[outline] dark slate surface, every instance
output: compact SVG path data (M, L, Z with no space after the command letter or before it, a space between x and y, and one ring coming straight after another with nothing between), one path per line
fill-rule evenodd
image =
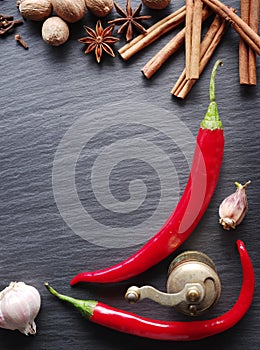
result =
M0 105L1 125L0 246L0 286L2 290L11 281L23 281L38 287L42 297L42 309L37 318L38 334L34 337L26 337L18 332L0 330L1 350L18 348L30 350L57 349L171 349L207 349L212 345L231 350L259 349L259 308L259 201L259 87L243 87L238 84L238 36L233 30L229 30L200 79L184 102L171 97L169 92L182 70L184 62L183 48L171 58L154 78L147 82L139 70L168 40L171 35L164 37L126 63L119 58L105 57L99 66L92 56L83 55L83 46L76 41L84 35L83 24L95 25L95 18L88 13L83 21L71 26L70 40L63 46L55 49L43 43L40 36L41 24L28 21L17 30L29 44L28 52L16 44L12 35L0 40L0 61L1 83ZM43 284L46 280L62 292L81 298L92 298L126 310L132 310L145 316L170 320L188 320L172 310L147 301L134 306L126 305L122 295L131 284L151 284L165 291L166 272L172 258L186 249L195 249L206 252L216 263L222 282L223 290L219 303L206 317L213 317L227 311L237 299L241 282L241 267L235 245L236 239L243 239L252 258L256 274L256 291L252 307L245 317L232 329L214 337L192 343L178 343L152 341L118 333L90 323L68 307L60 303L48 294ZM217 74L217 98L225 129L225 155L217 190L204 217L189 239L170 257L141 275L124 282L108 285L80 285L72 289L68 282L78 271L97 269L120 261L134 252L161 226L173 209L187 179L194 138L208 103L208 85L211 68L218 57L226 63ZM218 206L222 199L234 190L233 181L245 182L250 179L252 183L248 189L249 212L244 222L233 232L224 232L218 223ZM2 0L0 4L0 13L8 13L20 18L14 1ZM152 13L155 20L180 7L184 3L176 0L167 10ZM228 4L239 8L239 1L233 0ZM115 47L120 48L124 42L123 38Z

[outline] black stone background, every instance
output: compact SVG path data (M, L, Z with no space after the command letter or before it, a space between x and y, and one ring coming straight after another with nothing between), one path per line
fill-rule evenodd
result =
M171 97L170 91L182 70L184 63L184 51L182 47L149 82L142 76L140 69L178 30L162 38L127 62L120 59L117 53L115 59L105 56L99 66L92 55L84 55L83 46L76 41L84 35L83 24L94 26L96 18L88 12L84 19L70 27L71 33L69 41L64 45L57 48L46 45L41 39L41 23L26 22L14 31L22 34L29 46L29 50L25 50L14 41L13 34L0 39L0 72L1 82L0 105L1 128L0 217L0 290L4 289L11 281L23 281L38 288L42 297L42 308L36 320L38 329L35 337L26 337L17 331L0 330L0 350L19 349L35 350L52 349L161 349L207 349L212 346L232 350L259 349L259 290L259 185L259 87L240 86L238 74L238 35L230 28L198 82L183 102ZM80 285L74 288L69 287L69 279L84 269L94 270L121 261L139 248L130 240L133 228L129 228L129 247L120 248L120 239L116 244L118 248L106 248L92 244L78 236L64 222L56 205L52 185L52 170L55 153L64 134L77 119L85 115L87 124L90 111L105 107L112 101L122 104L131 103L138 108L138 103L144 102L173 112L182 120L195 136L208 103L208 87L210 72L214 62L220 57L224 63L217 76L217 99L225 130L225 154L218 185L215 194L205 215L189 239L171 256L141 275L120 283L105 285ZM222 282L222 296L217 306L206 316L211 318L224 312L232 306L238 295L241 283L241 267L235 245L236 238L244 240L253 262L256 275L256 286L253 304L246 316L234 327L222 334L196 342L173 342L155 341L122 334L91 323L84 319L75 311L56 300L47 293L43 283L47 281L62 292L81 298L92 298L126 310L130 310L148 317L170 320L188 320L172 310L148 301L132 306L126 304L123 297L125 290L132 284L152 284L160 290L165 290L166 272L172 258L186 249L194 249L206 252L216 263ZM249 179L253 182L248 188L249 213L243 223L232 232L224 232L218 223L218 206L222 199L234 190L233 181L245 182ZM164 11L151 11L144 8L142 13L153 14L150 24L183 5L182 1L176 0ZM0 11L20 18L14 1L1 0ZM231 0L228 4L239 9L239 1ZM179 170L183 180L187 174L187 168ZM123 46L124 37L115 45L116 49ZM107 19L116 17L114 10ZM169 205L167 216L174 209ZM136 7L138 2L132 0L132 6ZM158 118L151 110L151 118Z

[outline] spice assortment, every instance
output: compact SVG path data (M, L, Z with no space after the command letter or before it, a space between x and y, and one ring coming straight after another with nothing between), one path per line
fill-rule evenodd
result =
M59 46L68 41L70 32L69 25L83 18L87 9L98 17L106 17L114 8L121 17L109 21L107 27L103 27L101 20L97 19L95 30L88 26L83 26L88 35L77 40L86 46L85 54L93 52L99 64L104 52L115 58L113 47L120 39L112 35L116 25L120 26L117 33L125 33L127 43L119 49L119 55L126 61L165 34L183 23L184 27L141 69L143 75L148 79L152 77L168 59L172 55L185 43L185 67L178 80L172 89L171 94L184 99L202 73L230 24L241 36L239 48L239 66L240 84L256 85L256 54L260 55L260 39L257 33L259 4L251 0L254 5L249 7L241 0L241 18L237 15L235 9L229 7L217 0L187 0L186 5L146 29L142 22L152 17L141 15L142 4L132 11L130 0L126 0L126 10L122 9L119 5L108 0L22 0L17 3L22 17L35 21L42 21L42 38L48 45ZM212 70L209 93L210 101L208 108L199 128L193 161L187 184L181 199L165 224L143 247L127 259L115 265L102 270L82 272L71 279L70 284L74 285L80 282L103 283L119 282L141 273L164 259L175 251L191 234L202 218L211 200L218 182L224 151L224 133L215 96L215 81L217 69L223 63L218 59ZM242 241L237 240L237 247L242 265L243 281L239 296L233 307L223 315L205 321L171 322L150 319L91 300L79 300L59 293L46 282L45 287L55 297L71 304L85 317L93 322L118 331L141 337L160 340L187 341L202 339L223 332L232 327L246 314L253 300L255 280L252 262ZM13 282L0 293L0 328L18 330L26 335L37 333L35 320L41 308L41 297L37 289L22 282ZM249 181L242 185L236 182L237 191L226 198L219 206L219 222L225 230L233 229L242 222L248 210L246 191ZM23 20L14 20L12 16L1 14L0 19L0 35L6 35L16 26L22 24ZM169 4L170 0L142 0L143 4L152 9L163 9ZM203 24L211 15L213 19L203 39L201 35ZM26 49L29 47L20 34L15 34L14 39ZM142 34L134 38L134 28ZM56 15L52 16L53 10Z
M126 0L126 6L125 10L115 2L111 0L82 0L78 1L72 0L18 0L17 5L23 17L32 20L40 21L50 17L53 12L67 23L75 23L84 17L87 9L93 13L98 19L107 16L114 8L121 17L110 20L108 24L119 25L117 33L121 34L125 32L126 44L117 50L122 59L126 61L171 30L184 23L184 27L153 57L145 64L141 71L146 78L150 79L175 52L185 43L185 67L179 78L171 90L171 94L181 99L185 98L202 73L220 42L229 24L235 29L240 36L239 53L239 70L240 84L256 85L256 55L260 55L260 38L258 34L259 0L241 1L241 17L237 15L236 10L226 5L219 0L186 0L184 6L157 22L147 29L143 26L142 22L151 18L151 15L141 15L142 4L154 10L162 9L169 5L170 1L154 0L144 0L133 11L130 4L130 0ZM69 38L67 34L67 28L64 24L60 34L62 40L43 40L50 45L57 46L64 44ZM202 32L203 22L214 12L215 16L206 34L202 39ZM53 36L57 36L57 27L49 28L51 22L47 24L48 30ZM110 56L115 57L114 52L104 45ZM134 30L140 31L140 35L134 38L133 34ZM57 24L54 19L53 24Z
M165 63L167 59L175 53L185 41L185 68L179 79L171 91L172 95L184 99L203 71L214 51L220 42L228 24L231 24L240 36L242 41L252 50L253 54L260 55L260 38L257 32L258 25L259 11L255 11L253 28L237 15L235 9L229 7L218 0L186 0L186 6L175 12L172 16L168 16L151 27L146 34L139 36L119 49L119 53L125 61L129 60L135 54L158 39L164 34L179 25L180 23L185 22L185 28L181 30L178 34L145 65L142 71L148 79ZM218 22L223 24L218 24L219 30L214 34L216 23L212 24L208 31L208 36L212 36L214 40L209 42L206 36L201 41L201 27L203 20L203 13L202 9L206 6L219 17ZM252 75L256 76L256 65L251 63L250 70L253 71ZM240 65L247 64L244 58L240 58ZM176 24L172 26L171 23L175 17ZM180 17L182 12L184 18ZM160 32L159 28L163 29ZM186 85L183 88L182 84ZM256 79L254 81L256 85Z
M126 9L124 10L115 2L111 0L82 0L78 1L74 0L18 0L17 5L20 12L23 17L30 20L41 21L48 20L54 10L56 18L58 17L69 24L77 22L83 18L87 10L93 13L98 19L96 24L96 28L99 26L100 18L107 16L111 12L114 7L117 13L123 17L108 21L108 24L120 25L118 31L118 35L126 31L126 41L132 40L133 36L133 31L136 30L142 33L146 33L146 30L141 22L152 17L150 16L141 16L140 12L142 8L142 4L140 3L137 8L133 11L130 5L130 0L127 0L126 5ZM60 36L62 40L50 40L43 36L43 40L50 45L57 46L64 44L68 40L67 27L63 23L63 29L57 29L57 26L58 20L56 19L52 22L55 26L51 27L52 21L49 20L47 24L43 23L48 29L49 36L54 37ZM114 54L107 45L103 45L103 49L113 57L115 56ZM45 32L47 28L43 28L43 32ZM100 58L96 60L100 63ZM84 26L84 28L89 28L88 26ZM102 57L99 54L95 56ZM61 33L57 34L57 30ZM61 21L58 22L61 26Z
M118 51L122 59L126 61L146 47L157 40L165 34L172 30L185 21L186 11L186 6L184 6L179 9L175 11L171 14L165 17L148 28L146 34L142 34L138 36L122 47Z

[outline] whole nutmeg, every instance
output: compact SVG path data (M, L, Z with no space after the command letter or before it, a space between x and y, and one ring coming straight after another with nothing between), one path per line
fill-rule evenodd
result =
M51 0L21 0L19 4L19 10L21 14L21 16L27 19L37 21L41 21L49 17L52 11L52 5Z
M53 8L57 15L67 22L72 23L74 23L78 21L84 17L86 11L86 7L85 0L52 0L52 2Z
M85 0L86 5L87 7L90 11L92 13L96 16L99 17L104 17L110 13L112 11L114 4L113 0Z
M42 37L45 42L50 45L55 46L59 46L66 42L68 40L69 36L69 28L67 24L64 20L57 16L53 16L45 20L42 27Z
M160 10L165 8L170 4L171 0L142 0L143 4L147 7L151 9L153 9Z

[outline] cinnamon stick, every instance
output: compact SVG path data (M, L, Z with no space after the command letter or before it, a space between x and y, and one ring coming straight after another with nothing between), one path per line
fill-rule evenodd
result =
M200 48L200 59L199 74L201 75L216 48L224 34L229 24L230 23L218 15L216 15L204 38L201 43ZM186 69L184 69L172 90L171 89L171 93L177 97L184 99L187 95L197 80L188 80L186 77Z
M199 72L200 50L201 34L202 20L202 8L203 4L201 0L194 0L194 8L192 30L192 38L191 59L191 63L190 68L191 66L189 77L191 79L198 79L199 77Z
M201 0L203 1L205 5L209 6L214 12L218 14L231 23L232 26L237 32L244 41L254 50L257 55L260 55L260 36L247 24L235 13L227 6L220 1L218 0Z
M163 35L171 30L177 26L185 20L186 12L186 6L184 6L173 13L159 21L148 29L146 33L138 36L118 50L121 57L126 61L135 54L158 39Z
M239 45L239 70L240 84L252 85L256 85L257 81L256 66L256 55L254 51L241 39ZM259 9L259 0L241 0L241 18L257 33L258 29Z
M259 15L259 4L260 6L259 0L251 0L249 18L249 26L257 33L258 33ZM257 83L257 78L256 59L256 55L252 48L250 46L249 48L249 81L250 85L256 85Z
M141 71L147 79L150 79L160 68L167 60L167 59L175 53L180 47L183 44L185 37L186 26L176 34L151 60L149 60L141 70ZM202 21L204 21L210 16L212 12L211 11L207 6L203 10Z
M145 66L141 69L141 71L146 78L149 79L156 73L167 59L177 51L182 44L185 38L185 28L182 29L182 30L175 35L173 39L166 44Z
M185 44L186 66L186 74L188 79L199 79L199 66L200 54L199 52L200 48L201 35L202 15L202 0L186 0L186 23Z
M249 46L243 41L245 40L240 39L239 46L239 70L240 84L249 84L249 71L248 66L249 60L248 62L249 57L248 56L249 54L248 49L249 51ZM249 18L250 0L241 0L240 5L240 13L241 19L245 21L248 25L249 21Z
M194 4L193 0L186 0L186 16L185 25L186 29L185 34L185 61L186 73L189 78L190 74L191 68L190 69L191 61L191 57L192 37L192 28Z

